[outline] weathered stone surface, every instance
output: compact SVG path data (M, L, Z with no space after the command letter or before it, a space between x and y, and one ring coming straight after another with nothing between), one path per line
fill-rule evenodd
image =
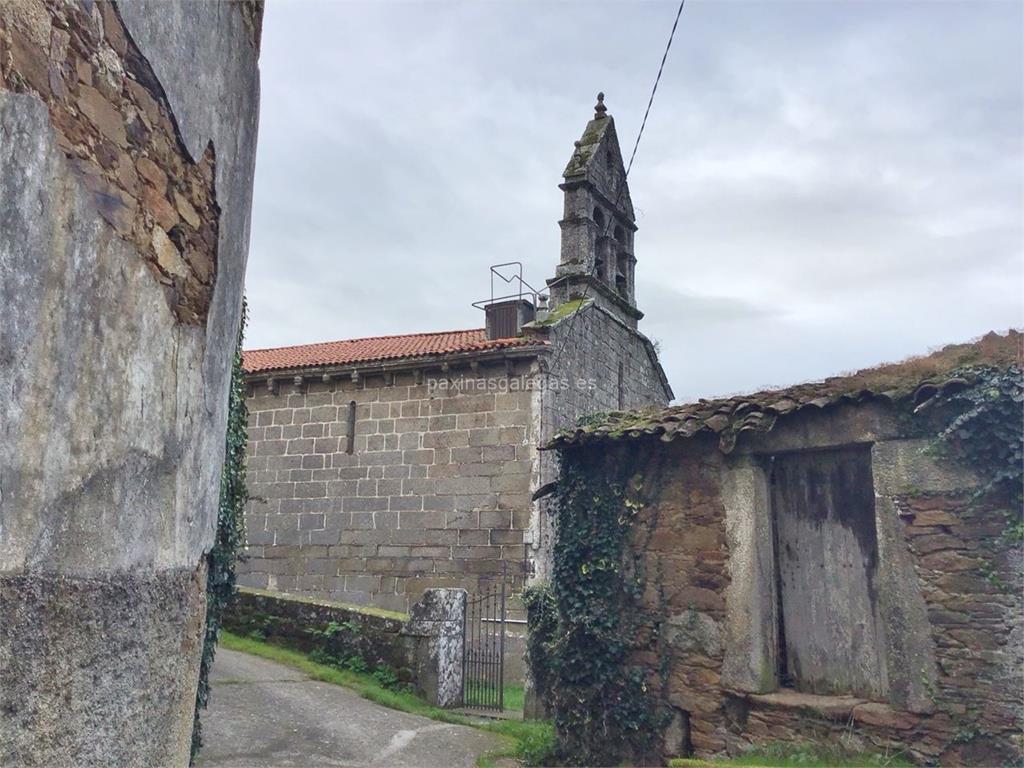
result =
M756 705L768 708L817 714L832 720L845 722L858 707L869 707L874 706L857 697L808 694L790 690L783 690L771 693L747 696L747 700ZM876 712L873 708L866 712Z
M89 765L185 765L189 754L194 701L205 614L205 568L194 570L166 570L155 574L138 571L118 571L88 578L36 573L0 576L0 705L0 764L7 766L67 767Z
M127 146L127 139L124 122L124 117L121 112L110 103L99 91L92 87L83 85L80 92L78 103L79 108L99 130L106 137L122 148Z
M229 368L236 337L248 228L258 97L256 54L243 18L228 5L193 8L183 15L172 4L26 2L0 3L0 49L25 53L0 60L0 371L8 396L0 399L0 690L5 716L0 721L0 763L29 765L185 765L205 604L200 563L213 538L223 446ZM153 248L154 214L139 198L137 162L145 156L161 167L169 185L189 198L201 225L162 233L175 249L203 250L213 263L201 279L186 266L178 276L160 271ZM177 136L178 126L202 141L194 152ZM186 115L177 105L182 89L195 110ZM135 113L153 112L149 126Z
M678 652L695 652L711 658L722 654L721 625L707 614L692 610L671 617L668 621L665 639Z
M455 707L462 704L463 664L467 595L466 591L461 589L430 589L425 592L419 602L412 606L409 621L403 629L403 634L427 640L420 643L418 651L417 680L422 692L430 702L440 707Z
M890 495L912 493L918 489L927 489L932 493L954 492L972 489L977 486L978 480L967 468L935 457L928 449L931 443L929 439L905 439L878 442L871 448L875 457L876 477L875 484L880 493Z
M855 721L869 725L886 728L892 728L898 730L908 730L913 728L920 722L919 718L909 713L896 711L887 705L876 702L867 702L854 707L852 714Z
M726 600L725 645L722 673L725 686L735 689L758 693L774 689L777 684L777 650L774 641L777 630L777 593L774 575L774 552L772 544L772 526L768 505L768 482L766 474L759 463L749 457L736 457L728 460L722 472L722 500L725 510L730 580L724 594Z
M141 257L162 270L168 255L155 252L158 241L179 250L201 250L216 262L219 213L210 167L215 163L212 151L189 152L178 133L180 127L148 61L132 41L117 10L108 2L98 3L95 13L74 4L48 3L44 0L24 0L15 11L9 3L0 8L0 41L22 50L31 34L28 19L53 17L51 35L36 57L50 58L45 88L33 72L35 58L28 58L19 66L0 68L0 84L5 90L36 95L47 105L57 142L86 181L101 215L114 226L120 236L133 241ZM167 298L179 323L203 324L213 295L213 272L200 276L186 267L165 281ZM193 224L179 226L177 209L167 201L168 184L197 211ZM137 188L133 178L139 173L153 183L142 191L142 206L136 205ZM154 119L145 127L135 115L154 110ZM155 230L162 228L169 239L159 241Z

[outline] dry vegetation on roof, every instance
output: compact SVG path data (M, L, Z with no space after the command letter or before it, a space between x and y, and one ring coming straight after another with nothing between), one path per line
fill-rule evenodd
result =
M547 447L559 447L596 439L613 439L621 437L660 436L662 440L685 438L701 433L719 433L721 449L731 451L738 433L749 430L770 431L778 417L809 407L820 408L875 399L896 401L912 397L924 384L934 384L925 395L929 397L951 386L958 386L959 377L974 367L1024 367L1024 335L1011 329L1004 336L993 332L972 342L947 346L930 354L862 370L855 373L789 387L656 409L594 414L581 420L578 425L559 434Z
M825 380L824 385L833 385L839 390L848 392L862 390L881 392L892 390L906 391L916 389L920 384L962 368L981 365L1004 367L1012 365L1024 366L1024 334L1011 328L1004 336L993 331L971 342L947 345L930 354L912 357L897 363L885 364Z

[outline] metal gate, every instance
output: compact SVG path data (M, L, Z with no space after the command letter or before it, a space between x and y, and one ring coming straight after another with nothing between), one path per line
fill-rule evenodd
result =
M463 695L463 705L468 708L504 711L504 688L503 684L506 611L506 579L504 574L495 582L485 586L483 592L467 600L464 646Z

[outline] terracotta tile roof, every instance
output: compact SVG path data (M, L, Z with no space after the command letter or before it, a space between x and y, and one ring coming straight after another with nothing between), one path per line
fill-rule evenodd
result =
M658 436L663 442L703 434L717 434L720 448L727 453L731 451L740 432L749 430L769 432L778 419L808 408L822 409L845 403L873 400L906 401L916 406L942 392L969 384L971 368L981 366L1022 367L1022 333L1011 329L1004 337L993 332L973 343L948 346L930 355L811 383L800 384L792 387L656 409L598 414L583 419L577 427L565 430L544 447L557 448L610 440Z
M528 346L542 346L547 343L522 337L487 340L484 329L462 330L364 338L268 349L243 351L243 368L248 373L329 365L342 365L434 356Z

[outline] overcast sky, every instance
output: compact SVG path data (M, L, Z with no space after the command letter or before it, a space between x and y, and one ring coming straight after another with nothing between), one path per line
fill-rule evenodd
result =
M1019 2L753 2L688 0L629 183L640 226L635 243L641 330L660 342L663 363L679 401L800 382L899 358L997 329L1024 325L1022 7ZM482 314L469 303L489 295L488 265L520 259L534 286L553 275L559 254L560 175L602 89L627 154L633 142L675 11L675 2L276 2L267 3L261 56L262 104L247 292L251 312L247 348L277 346L366 336L482 326Z

